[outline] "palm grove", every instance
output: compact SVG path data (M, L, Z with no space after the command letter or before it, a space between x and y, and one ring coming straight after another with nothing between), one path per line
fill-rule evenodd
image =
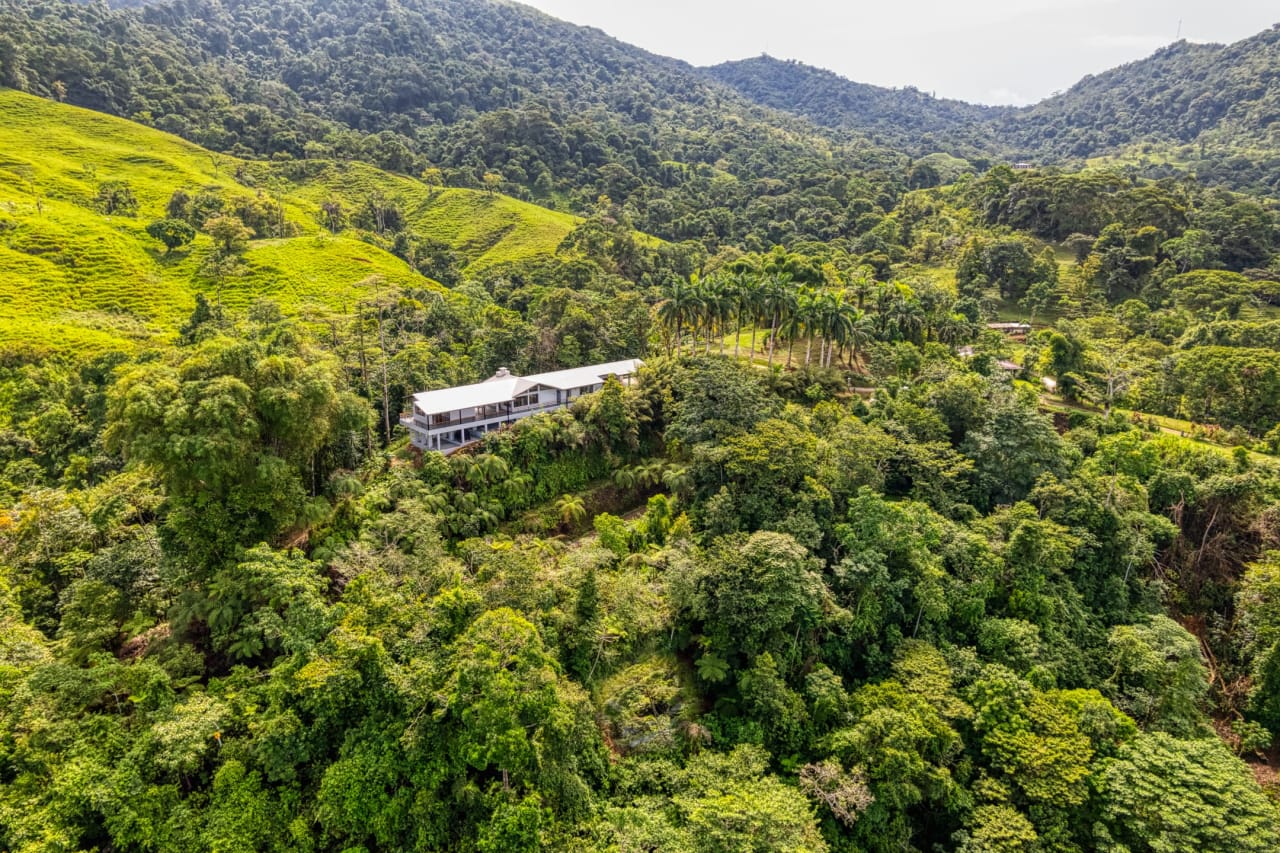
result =
M136 13L44 3L12 13L15 33L40 9L58 11L40 36L0 42L6 83L115 97L96 105L261 158L216 190L175 181L160 203L138 203L126 175L103 175L81 201L94 215L135 224L157 256L190 266L203 292L186 322L138 345L76 355L14 348L0 358L0 843L8 850L1275 850L1280 818L1270 769L1280 731L1280 324L1275 205L1178 175L1149 181L1119 169L1026 171L967 163L940 186L919 187L917 164L879 149L827 149L819 132L750 110L670 67L658 74L625 51L508 6L487 20L447 3L409 7L464 46L488 45L511 34L614 61L617 90L519 56L522 85L560 85L574 96L535 124L507 108L497 78L432 103L439 125L410 141L370 91L295 103L250 121L272 88L244 85L248 44L227 37L218 76L186 77L186 26L167 5ZM439 184L485 185L581 213L569 236L536 257L472 269L438 235L417 231L409 197L358 191L287 209L264 175L305 176L344 158L367 159ZM633 386L611 381L565 410L528 418L451 457L409 454L394 421L412 392L482 379L500 366L530 372L641 355L648 364ZM265 295L238 310L220 296L255 271L251 248L312 231L353 236L400 259L409 284L370 277L347 310L289 312ZM233 3L192 6L196 18L298 35L304 24ZM132 67L81 20L102 15L149 58ZM0 211L0 235L41 226L34 208ZM365 30L350 63L396 48ZM648 100L620 101L626 82L649 75ZM1033 326L1023 340L986 327L1004 318ZM217 108L183 113L164 86ZM284 76L300 87L320 71L297 66Z

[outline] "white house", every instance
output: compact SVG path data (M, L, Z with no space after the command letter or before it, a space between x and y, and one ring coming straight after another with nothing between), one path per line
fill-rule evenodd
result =
M479 383L419 393L412 396L412 412L401 416L400 423L409 430L412 445L421 450L435 450L446 454L480 439L484 434L523 417L562 408L578 397L599 390L608 376L615 375L625 384L630 384L632 378L643 362L637 358L628 360L519 377L502 367L489 379Z

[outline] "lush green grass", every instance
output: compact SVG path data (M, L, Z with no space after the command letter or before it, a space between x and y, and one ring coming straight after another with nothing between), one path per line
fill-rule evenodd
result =
M113 347L128 349L155 338L169 336L191 311L197 292L216 294L229 308L243 308L261 296L275 300L287 313L312 308L347 311L373 287L394 284L436 286L389 253L358 238L353 230L332 236L319 225L319 202L337 196L348 211L355 211L375 193L398 202L416 233L448 243L463 255L470 271L554 251L578 221L572 217L499 195L461 189L435 190L419 181L358 164L286 164L248 163L210 152L172 136L135 123L0 88L0 352L88 354ZM230 196L267 192L281 204L299 236L250 242L238 273L218 281L200 274L201 263L214 248L206 236L171 257L144 231L147 223L162 216L169 197L179 187L191 192L219 186ZM93 207L100 181L126 180L140 205L136 216L105 216Z
M1206 434L1196 434L1197 426L1189 421L1162 415L1151 414L1114 406L1113 411L1128 419L1139 418L1149 426L1157 428L1161 433L1226 454L1233 454L1236 448L1228 444L1211 440ZM1041 409L1046 411L1067 412L1074 411L1100 415L1103 410L1100 406L1069 402L1058 395L1045 392L1043 388L1037 387ZM1275 469L1280 469L1280 462L1273 456L1253 450L1246 450L1252 463Z
M472 269L527 258L556 248L578 223L574 217L500 196L453 189L437 193L418 210L416 222L421 222L420 230L427 235L450 241L470 259Z
M314 210L327 198L338 197L349 212L357 210L376 194L396 202L404 213L413 231L425 237L447 243L463 256L467 271L476 271L498 264L552 252L580 221L575 217L497 194L473 190L431 187L411 178L390 174L360 163L309 164L307 176L296 184L296 196L306 200Z
M939 288L954 294L956 290L956 271L954 267L936 263L928 264L915 264L903 270L898 274L897 278L909 284L914 279L926 280Z

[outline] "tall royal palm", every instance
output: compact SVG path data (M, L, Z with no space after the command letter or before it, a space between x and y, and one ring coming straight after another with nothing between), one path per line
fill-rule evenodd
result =
M892 320L892 310L898 293L893 283L877 283L872 294L874 305L874 321L878 337L885 340L890 339L890 327Z
M680 345L684 326L688 319L690 310L690 295L691 283L681 278L676 278L672 284L667 298L657 305L656 311L659 322L664 331L668 358L673 354L673 338L677 349Z
M848 276L847 283L848 290L855 296L857 310L864 310L866 297L874 293L876 285L872 268L866 265L862 265Z
M909 288L904 287L892 304L890 310L891 321L892 325L903 339L920 343L926 323L926 316L919 302L911 292Z
M797 294L790 273L780 272L769 277L765 282L765 295L763 301L770 323L768 365L771 370L773 365L777 337L783 324L794 318L797 302ZM789 351L788 358L788 367L791 360Z
M755 363L757 331L762 320L767 315L767 287L764 279L756 273L746 273L743 278L744 288L744 294L741 304L744 312L751 324L750 350L749 361Z
M692 339L691 354L697 354L699 340L699 333L704 325L707 311L706 288L706 281L691 275L691 284L688 294L688 306L687 317L692 333Z
M848 302L842 293L837 296L832 294L825 320L825 329L828 340L824 366L830 367L837 354L843 352L844 347L849 343L853 328L856 307Z
M735 332L734 345L734 360L738 360L740 356L740 346L742 327L745 319L750 318L754 279L749 272L741 271L729 276L727 280L727 290L730 300Z
M976 332L976 327L967 317L957 312L952 312L938 319L936 326L936 336L939 341L946 344L953 345L972 338Z
M861 360L861 353L863 348L875 338L875 329L871 316L857 307L849 306L852 310L851 323L848 341L851 351L850 368L856 369Z
M807 367L811 361L814 331L819 322L821 308L820 295L809 288L805 288L798 292L795 308L792 314L792 321L789 325L791 342L802 335L806 337L806 342L804 363ZM788 367L791 363L791 350L789 346L788 357Z
M778 334L785 338L788 345L786 366L789 370L792 365L794 345L796 340L804 331L804 317L801 308L805 298L802 294L797 294L795 309L787 313L778 325Z
M695 301L697 314L697 325L701 326L704 337L703 354L709 355L713 335L719 320L720 310L720 303L719 280L711 276L700 281L696 291Z
M724 356L726 348L725 333L730 324L730 320L736 315L737 294L732 277L718 276L713 281L711 290L714 307L714 319L720 343L720 355Z

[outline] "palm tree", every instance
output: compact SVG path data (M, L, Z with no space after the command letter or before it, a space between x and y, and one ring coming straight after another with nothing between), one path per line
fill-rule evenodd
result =
M469 455L463 454L455 454L449 458L449 466L454 479L455 484L461 487L471 479L471 470L474 464L474 458Z
M505 478L509 471L509 466L503 458L491 453L485 453L474 457L470 466L466 472L466 478L473 486L477 487L489 484Z
M964 315L957 312L952 312L942 317L938 322L936 332L937 339L942 343L953 345L972 336L975 327Z
M565 550L565 546L563 542L557 539L545 539L538 537L534 537L529 541L530 546L542 557L556 557Z
M565 493L556 501L555 508L563 526L568 527L581 521L586 515L585 503L580 496Z
M665 464L660 460L654 460L647 464L637 465L635 470L638 483L647 487L655 485L661 480L665 470Z
M635 487L637 480L636 474L634 469L630 467L623 467L614 472L614 481L617 486L622 489L630 489Z
M861 360L861 349L874 339L874 326L871 317L863 311L855 307L852 312L851 323L849 331L848 342L851 348L851 369L856 369Z
M800 315L800 302L802 297L797 295L786 314L782 316L781 322L777 326L776 333L787 339L787 370L791 370L791 351L795 346L796 338L800 336L800 330L804 328L804 321ZM769 345L769 368L773 369L773 344Z
M802 293L798 293L789 313L784 316L778 328L778 333L784 336L788 343L786 368L790 369L792 365L794 342L802 333L805 327L807 307L807 297Z
M581 450L586 448L592 441L593 433L582 422L575 420L570 421L565 428L563 435L563 440L566 446Z
M891 324L905 340L915 340L920 337L925 326L925 315L919 303L906 285L899 285L902 289L890 308Z
M567 443L567 434L571 424L575 424L576 420L571 412L565 409L561 409L541 416L547 418L548 431L551 444L563 446Z
M545 413L540 413L525 419L522 423L522 430L525 435L534 437L540 445L544 448L554 443L554 430L550 416Z
M645 550L632 553L623 558L620 563L621 567L630 571L636 571L650 566L653 559L661 550L655 546L651 544L646 546Z
M831 358L838 338L841 338L841 307L843 303L843 294L838 294L828 291L824 291L819 294L817 309L816 330L819 336L819 366L826 367L830 365Z
M710 355L712 351L712 338L721 324L724 312L724 298L721 288L721 278L710 278L703 282L703 322L707 327L707 339L703 346L703 355ZM724 338L721 337L721 352L724 352Z
M698 346L698 334L700 329L706 325L711 308L709 301L708 284L706 280L699 280L691 276L692 285L689 295L689 320L693 332L692 353L696 353ZM710 338L708 334L705 347L709 350Z
M735 324L734 361L738 360L740 356L740 341L744 315L748 313L750 301L753 294L752 288L753 282L749 275L743 272L739 272L729 276L727 288L732 297L732 306Z
M744 291L741 305L743 310L748 316L751 322L751 340L749 361L753 363L756 352L756 335L762 315L766 309L765 305L767 290L762 280L758 275L751 273L744 273L743 278Z
M810 289L806 289L799 294L794 316L799 320L795 327L797 332L802 330L806 334L805 365L809 365L811 361L812 347L814 336L814 331L819 322L822 309L821 296ZM790 349L789 351L788 366L790 366Z
M428 511L434 513L442 513L448 505L448 500L445 492L448 487L442 485L437 487L437 490L424 495L419 499L422 506Z
M857 270L850 274L847 285L849 290L855 295L856 306L860 311L864 309L866 297L875 291L876 284L872 268L863 264Z
M726 344L723 336L730 317L736 313L736 293L730 280L717 276L712 281L710 288L710 296L712 307L712 316L720 342L720 355L724 356Z
M690 283L678 277L672 284L669 296L656 306L656 313L664 333L668 358L673 354L672 338L678 346L681 341L683 328L688 319L690 308L689 297Z
M692 486L692 478L689 469L685 466L671 465L664 470L662 477L664 485L673 493L681 493L686 491Z
M792 276L785 272L780 272L766 280L763 304L770 318L769 350L768 365L771 370L773 364L776 340L780 325L794 314L797 303L797 294L792 285ZM790 365L790 350L787 364Z
M486 527L496 527L499 520L505 516L507 509L506 505L500 500L495 498L483 502L477 512L477 519Z
M891 312L897 293L893 285L886 283L876 283L874 290L875 318L874 320L878 337L886 340L889 336L889 328L892 317Z
M915 289L915 295L923 314L924 322L923 333L925 342L930 342L940 320L953 309L954 298L937 287L927 285Z
M826 320L826 331L830 340L827 350L824 366L830 367L838 347L842 351L852 336L855 316L858 312L856 308L844 299L844 295L840 293L838 297L834 296Z
M508 477L503 483L503 491L509 501L514 502L528 494L533 485L533 477L523 472L518 472Z
M496 525L502 509L499 501L488 501L481 503L474 492L458 492L454 497L453 505L445 514L445 527L454 536L468 535L483 531Z

